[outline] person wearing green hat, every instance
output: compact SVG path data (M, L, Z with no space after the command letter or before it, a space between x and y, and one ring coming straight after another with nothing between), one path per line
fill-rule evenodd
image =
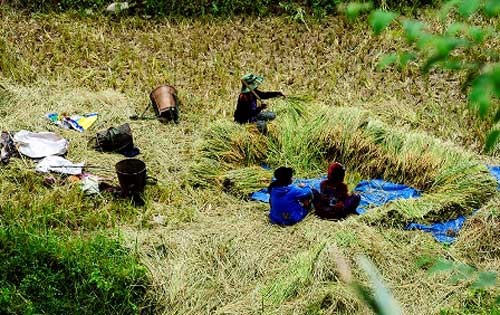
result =
M255 123L259 131L263 133L267 133L267 121L275 119L276 115L274 112L266 111L262 111L268 107L262 100L278 97L284 97L283 92L267 92L259 91L258 88L262 83L264 79L262 76L258 76L252 73L244 75L241 79L242 85L241 92L239 96L236 109L234 115L234 121L241 124L250 123ZM259 100L260 105L256 105Z

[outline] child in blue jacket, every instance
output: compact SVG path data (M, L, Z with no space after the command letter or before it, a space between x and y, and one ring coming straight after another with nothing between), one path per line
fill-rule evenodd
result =
M312 198L312 190L303 184L296 185L292 184L293 168L281 167L275 170L274 176L276 180L272 182L268 188L270 195L270 211L269 216L271 223L283 225L292 225L304 219L308 212L308 211L303 205L303 203L307 203Z

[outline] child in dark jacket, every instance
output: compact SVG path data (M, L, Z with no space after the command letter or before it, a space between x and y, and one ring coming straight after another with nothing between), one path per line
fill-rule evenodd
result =
M329 165L327 179L322 181L320 184L320 191L314 191L314 195L313 202L316 215L324 219L342 219L351 214L357 214L356 209L360 202L360 196L356 194L349 194L347 185L343 182L345 175L345 170L342 164L336 162Z
M303 184L296 185L292 184L293 168L281 167L275 170L274 175L276 180L271 183L268 189L270 196L270 211L269 216L271 223L283 225L292 225L303 220L309 211L303 206L303 203L311 199L312 195L311 189Z

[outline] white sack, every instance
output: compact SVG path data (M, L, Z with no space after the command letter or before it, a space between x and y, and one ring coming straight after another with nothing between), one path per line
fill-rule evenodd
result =
M18 147L18 151L22 154L35 159L53 155L61 155L66 153L68 148L68 141L55 133L49 132L41 132L37 133L21 130L15 134L13 139Z

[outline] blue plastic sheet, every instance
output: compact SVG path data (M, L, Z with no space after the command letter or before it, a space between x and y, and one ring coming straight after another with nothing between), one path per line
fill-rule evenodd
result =
M432 233L435 239L443 243L451 244L456 240L456 236L463 226L466 219L467 218L463 216L459 216L458 218L451 220L443 222L437 222L429 225L425 225L417 223L411 223L405 227L405 229L412 230L416 229ZM488 166L491 175L495 177L498 183L497 189L500 190L500 166Z
M354 192L358 193L361 197L360 204L356 210L359 215L365 213L368 207L373 207L380 206L391 201L399 199L417 198L421 196L420 191L402 184L397 184L379 179L373 180L363 180L355 187Z
M363 180L355 187L354 192L358 193L361 197L360 204L356 210L358 214L362 214L366 212L369 207L373 207L380 206L388 202L399 199L417 198L421 195L420 191L402 184L397 184L378 179L373 180ZM420 230L431 233L436 240L442 243L450 244L456 240L456 236L462 227L466 219L464 216L459 216L458 218L443 222L437 222L427 225L416 223L411 223L404 228L408 230ZM250 195L250 199L265 202L269 202L269 195L266 188ZM312 188L319 189L320 182L326 177L312 179L300 179L295 181L295 183L303 182ZM500 166L488 166L489 171L497 180L499 184L498 189L500 191Z
M265 188L250 194L249 199L250 197L250 200L258 201L268 203L270 198L270 196L267 188ZM308 186L313 189L319 190L320 182L325 179L327 178L325 177L319 177L321 178L307 179L295 179L294 184L304 183Z
M420 196L420 191L402 184L397 184L378 179L368 181L364 180L359 183L354 190L357 193L361 196L361 201L356 211L359 215L365 213L368 207L374 207L382 205L390 201L398 199L416 198ZM269 202L269 195L266 187L250 195L250 199L252 200L264 202ZM304 183L310 187L319 190L320 182L327 177L320 177L322 178L306 179L298 179L294 181L295 184Z
M451 220L444 222L437 222L430 225L425 225L417 223L411 223L404 228L410 230L420 230L431 233L437 241L448 244L452 243L456 240L456 236L462 227L466 219L464 216L460 216L456 219Z
M500 166L488 166L488 168L492 176L497 180L498 184L497 189L500 190Z

